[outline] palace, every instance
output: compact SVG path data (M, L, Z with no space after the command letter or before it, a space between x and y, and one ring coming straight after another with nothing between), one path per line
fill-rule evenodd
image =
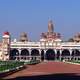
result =
M59 33L54 32L54 26L51 20L48 23L48 32L42 33L41 36L40 40L36 42L29 41L28 38L27 34L24 32L20 35L20 39L19 40L13 39L15 40L11 40L11 36L9 32L4 32L2 38L2 40L0 42L0 60L16 60L23 61L38 60L42 61L47 60L65 60L63 59L72 60L80 60L80 34L79 34L75 36L69 40L67 41L63 41L61 38L61 34Z

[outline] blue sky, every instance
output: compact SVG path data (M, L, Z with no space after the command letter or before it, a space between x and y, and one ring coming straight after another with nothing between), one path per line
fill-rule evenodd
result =
M1 36L3 32L7 30L11 33L11 37L14 38L19 38L19 36L21 32L25 32L29 34L28 35L29 39L35 40L39 40L40 38L40 34L43 32L47 32L48 22L49 19L52 19L54 24L55 32L59 32L61 33L63 38L66 39L67 39L73 36L75 33L80 32L80 0L0 0L0 34Z

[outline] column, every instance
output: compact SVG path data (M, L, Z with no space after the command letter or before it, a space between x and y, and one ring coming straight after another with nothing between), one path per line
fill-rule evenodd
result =
M60 52L60 62L62 57L62 55L61 57L62 51L61 49Z
M70 61L72 57L72 49L69 50L70 54Z
M55 60L57 60L57 51L58 50L54 49L55 55Z
M41 62L41 50L39 48L39 55L40 53L39 59Z
M19 59L21 62L21 49L18 49L19 53Z
M45 55L46 57L46 50L44 50L44 62L47 61Z
M31 61L32 58L31 53L31 49L29 49L29 60Z

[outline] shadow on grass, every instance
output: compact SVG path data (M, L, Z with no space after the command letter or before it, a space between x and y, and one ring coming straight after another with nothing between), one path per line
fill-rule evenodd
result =
M79 76L74 73L66 73L64 74L54 74L48 75L36 76L28 76L24 77L24 76L13 78L7 80L66 80L64 79L69 80L80 80L80 76Z

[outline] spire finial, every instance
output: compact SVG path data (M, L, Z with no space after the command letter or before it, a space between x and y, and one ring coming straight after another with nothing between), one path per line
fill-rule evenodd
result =
M53 25L52 20L49 19L48 26L48 31L49 33L53 33L54 29Z

